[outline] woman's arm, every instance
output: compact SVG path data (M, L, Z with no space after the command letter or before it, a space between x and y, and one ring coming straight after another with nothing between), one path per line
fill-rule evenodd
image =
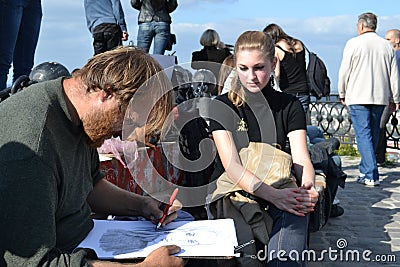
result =
M296 173L296 177L300 179L301 177L301 184L309 183L310 182L314 184L315 174L314 170L309 154L307 144L306 134L306 130L296 130L295 131L291 131L288 135L293 163L294 168Z
M293 163L293 166L297 177L301 179L301 189L304 196L298 199L301 203L302 208L299 205L299 209L306 213L311 212L314 206L318 199L318 193L314 187L315 181L315 174L314 170L309 154L307 145L306 134L306 130L296 130L289 133L288 135Z
M247 170L242 166L239 155L233 140L232 135L229 131L221 130L213 131L213 138L217 148L220 158L229 178L247 192L270 202L280 209L287 211L299 216L303 216L304 214L302 204L300 199L307 197L304 193L300 193L305 190L296 188L276 189L264 183L251 172ZM300 206L302 210L298 210Z

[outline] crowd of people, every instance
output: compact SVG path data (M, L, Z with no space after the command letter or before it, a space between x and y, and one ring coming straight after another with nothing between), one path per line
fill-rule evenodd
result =
M177 103L170 87L171 79L162 72L162 67L148 52L154 40L154 54L164 54L170 35L171 14L177 7L177 1L131 1L132 7L140 11L138 18L139 29L137 46L120 46L129 37L120 0L84 1L87 23L93 38L94 55L85 65L69 74L36 83L0 103L0 204L0 213L4 215L0 223L0 266L44 265L63 266L183 266L187 263L181 258L173 255L181 251L177 245L167 245L153 251L141 263L109 262L98 260L90 249L75 249L93 227L93 214L103 215L140 216L156 224L163 215L160 201L148 195L139 195L120 188L107 181L101 171L97 148L112 136L121 136L123 122L127 115L140 133L133 133L129 136L159 137L168 118ZM206 29L199 40L203 50L193 52L191 65L195 69L207 69L216 77L206 123L202 124L215 144L216 155L208 172L209 195L204 196L205 219L231 218L235 221L238 244L244 244L255 240L241 252L241 257L225 260L223 264L234 266L307 266L306 259L288 257L291 251L301 252L307 249L309 234L309 221L319 199L319 194L315 187L315 159L310 151L318 149L318 143L324 142L323 137L310 148L306 116L310 100L306 77L305 48L303 42L289 35L277 24L269 24L261 31L246 31L238 36L232 51L225 46L214 29ZM399 51L400 35L397 29L387 31L386 40L376 34L377 18L373 13L363 13L357 19L358 36L346 42L339 72L338 93L343 104L349 107L361 158L358 182L368 186L379 186L378 160L376 155L381 121L388 121L382 114L387 106L389 114L399 108ZM280 165L281 173L288 182L277 186L265 182L267 174L256 173L243 163L242 151L253 145L266 144L275 154L289 160L290 164ZM41 17L40 0L34 1L36 14L30 55L22 72L18 66L18 47L22 37L16 34L11 48L0 41L0 56L14 50L14 78L31 72ZM182 206L178 198L170 208L163 226L176 219ZM12 59L0 57L9 68L0 72L3 89ZM269 258L245 257L254 254L266 245ZM148 117L130 109L133 98L136 104L147 111ZM335 194L339 182L327 178L327 187ZM147 107L144 103L149 95L155 99L153 106ZM243 209L243 201L252 206L251 211ZM209 261L208 265L218 265L221 261ZM0 25L0 33L9 24ZM262 214L260 219L254 219L257 214ZM10 18L13 27L18 24Z

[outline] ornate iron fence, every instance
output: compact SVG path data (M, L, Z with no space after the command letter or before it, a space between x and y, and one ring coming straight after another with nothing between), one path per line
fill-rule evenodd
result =
M333 136L339 139L341 143L350 144L355 144L356 141L352 124L350 113L347 106L343 106L339 99L338 95L332 94L331 96L318 100L313 98L311 102L308 117L309 124L319 126L327 136ZM393 113L390 117L386 127L386 134L388 143L388 147L399 149L400 132L398 125L398 118L397 113Z

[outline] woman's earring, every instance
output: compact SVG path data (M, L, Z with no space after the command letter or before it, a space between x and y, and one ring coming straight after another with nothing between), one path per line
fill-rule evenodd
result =
M271 87L275 87L275 79L274 72L272 72L270 77Z

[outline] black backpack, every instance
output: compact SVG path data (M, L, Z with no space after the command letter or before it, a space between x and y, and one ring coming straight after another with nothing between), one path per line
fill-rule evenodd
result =
M328 76L326 67L323 61L316 54L309 50L303 45L306 51L306 64L308 58L308 63L306 66L308 85L310 90L310 94L318 99L325 97L330 95L330 80Z

